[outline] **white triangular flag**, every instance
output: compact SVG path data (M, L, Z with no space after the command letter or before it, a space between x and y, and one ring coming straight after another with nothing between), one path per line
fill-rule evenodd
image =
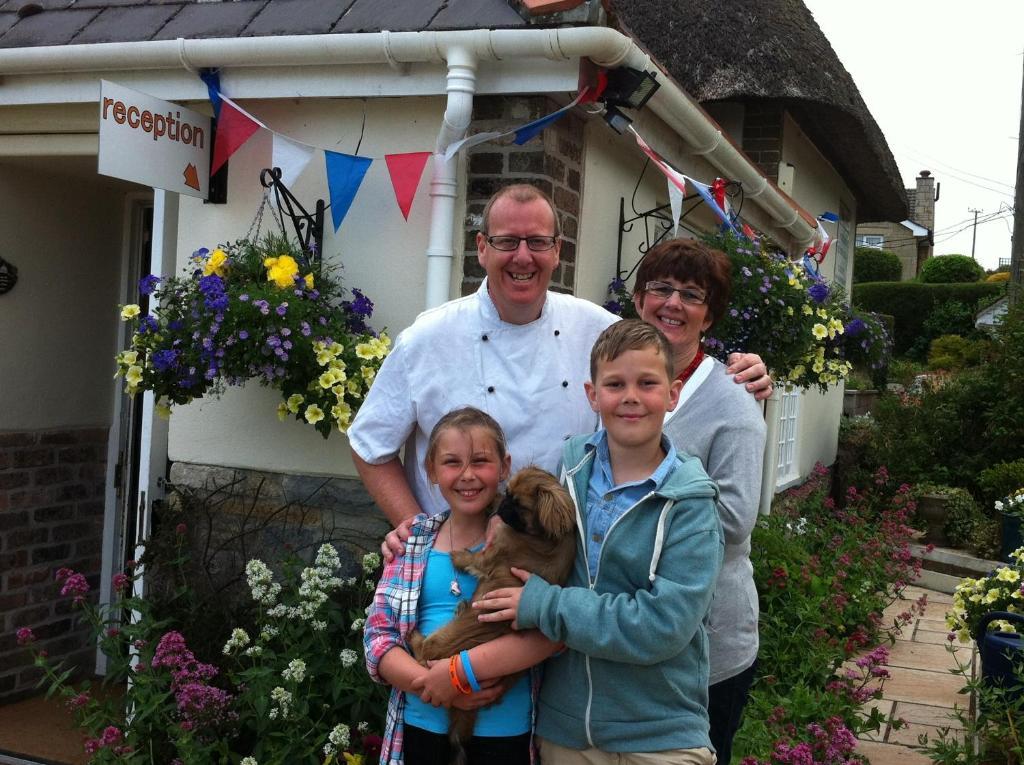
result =
M313 157L314 147L299 143L277 133L273 133L272 166L281 169L281 180L285 186L291 187Z
M673 238L678 237L678 229L684 193L671 178L667 178L667 186L673 222L674 226L673 231Z

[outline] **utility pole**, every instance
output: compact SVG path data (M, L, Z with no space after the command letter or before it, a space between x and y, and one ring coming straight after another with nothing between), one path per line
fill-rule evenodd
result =
M971 255L972 259L976 260L975 253L976 231L978 214L984 210L972 208L968 208L968 212L974 212L974 222L972 230L972 244Z
M1011 247L1011 286L1009 292L1009 301L1011 305L1015 304L1020 297L1022 278L1022 260L1024 260L1024 77L1022 77L1022 98L1020 126L1018 136L1018 155L1014 210L1014 222Z

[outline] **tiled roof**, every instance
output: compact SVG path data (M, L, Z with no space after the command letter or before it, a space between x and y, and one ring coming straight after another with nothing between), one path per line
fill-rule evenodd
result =
M340 33L383 30L398 31L521 27L527 24L505 0L270 0L34 0L0 0L0 48L173 39Z

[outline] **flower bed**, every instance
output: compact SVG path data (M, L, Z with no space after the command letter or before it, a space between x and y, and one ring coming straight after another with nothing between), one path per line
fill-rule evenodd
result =
M894 486L883 467L875 474L872 484L863 489L850 487L840 508L828 495L828 472L818 465L809 482L779 497L770 515L760 520L752 538L752 555L761 608L758 676L735 747L746 765L777 764L808 765L845 763L855 758L856 734L880 728L884 718L879 711L863 712L865 702L880 695L889 650L883 645L925 605L924 598L889 624L884 623L883 612L918 575L921 563L910 555L911 530L906 524L915 507L908 486Z
M282 420L290 416L313 425L326 439L335 427L345 433L391 345L386 333L376 334L367 324L374 304L356 288L346 300L339 282L283 237L271 235L258 242L241 241L212 250L197 249L184 276L165 278L149 275L140 280L139 291L160 306L147 315L136 303L121 307L121 316L134 327L130 349L117 354L117 375L124 375L127 393L153 390L159 411L167 415L172 405L182 404L253 378L280 391L283 399L276 412Z

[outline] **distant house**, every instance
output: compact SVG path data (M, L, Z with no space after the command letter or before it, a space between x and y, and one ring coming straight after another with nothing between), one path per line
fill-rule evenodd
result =
M718 177L738 182L742 217L798 259L815 237L819 214L831 210L840 220L825 225L834 241L820 272L849 287L856 220L905 220L907 206L894 159L854 84L800 0L640 0L531 2L533 13L514 0L185 1L83 0L70 3L0 4L0 228L5 232L3 256L19 269L19 283L0 298L0 574L4 585L0 648L0 696L25 692L36 679L16 658L13 631L31 621L49 651L90 664L84 630L47 593L56 566L82 569L105 601L168 477L187 486L226 469L288 497L292 487L315 476L331 495L321 511L373 517L342 436L325 441L306 425L276 419L274 393L253 385L177 408L168 423L156 417L151 394L126 398L112 358L128 342L116 306L137 301L140 274L180 272L193 251L246 235L263 195L258 175L270 162L271 136L259 133L230 158L226 202L221 205L96 174L101 79L211 113L199 69L219 68L223 91L270 128L304 144L376 158L337 233L328 225L322 253L328 263L343 264L346 284L364 290L378 306L372 323L397 335L427 305L474 290L483 276L472 243L485 201L495 188L512 181L532 182L551 192L560 209L565 240L553 287L601 303L611 278L633 267L647 243L641 226L620 223L622 210L647 211L667 202L666 179L649 168L632 135L615 133L593 109L580 107L522 146L490 142L430 163L407 223L398 211L383 158L386 153L441 150L465 134L515 127L567 104L577 92L583 58L608 69L626 67L655 73L661 86L632 124L658 152L685 174L708 183ZM835 457L842 390L786 395L768 412L772 452L768 489L792 484ZM292 186L306 205L328 196L321 155ZM718 221L700 204L684 220L693 231L713 231Z
M886 250L899 256L902 266L901 281L912 279L917 276L925 260L932 256L935 207L938 197L935 181L929 170L922 170L916 180L915 189L905 189L909 211L909 217L899 222L890 221L858 223L856 241L857 247L869 247Z

